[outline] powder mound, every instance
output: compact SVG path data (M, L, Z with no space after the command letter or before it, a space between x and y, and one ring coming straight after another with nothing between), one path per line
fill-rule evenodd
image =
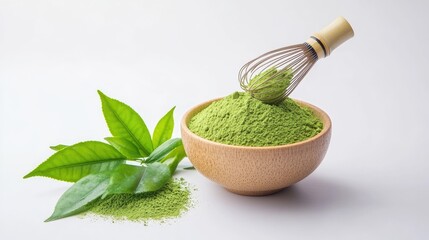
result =
M231 145L246 146L274 146L294 143L305 140L314 136L320 132L323 127L323 123L313 114L311 110L300 106L289 98L277 105L266 104L252 97L247 93L240 93L236 92L220 100L214 102L193 117L190 122L188 127L194 133L206 139L217 142Z
M180 217L185 212L192 206L191 195L191 188L187 182L182 178L179 179L171 180L159 191L155 192L136 194L116 194L109 196L104 199L100 199L94 202L90 207L89 213L102 216L114 220L123 220L138 221L146 223L152 220L158 220L162 221L167 219Z

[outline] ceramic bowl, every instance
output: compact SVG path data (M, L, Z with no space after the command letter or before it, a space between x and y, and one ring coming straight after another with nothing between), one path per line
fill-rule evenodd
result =
M328 115L323 111L315 106L302 101L294 100L300 105L309 108L323 123L323 128L321 132L315 136L304 141L285 145L265 147L253 147L229 145L215 142L200 137L189 130L188 125L192 117L218 99L214 99L203 103L194 107L186 112L181 122L181 131L184 147L189 159L197 170L207 178L221 185L231 192L243 195L266 195L274 193L283 189L303 179L315 170L323 159L327 151L329 145L331 133L331 121Z

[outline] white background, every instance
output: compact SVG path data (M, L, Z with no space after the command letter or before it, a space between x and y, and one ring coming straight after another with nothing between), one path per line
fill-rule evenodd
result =
M46 1L0 0L0 239L279 239L427 239L429 223L429 138L428 80L429 5L423 1L157 1L58 0ZM99 139L110 135L103 119L96 90L100 89L110 96L126 102L138 111L151 129L165 112L176 104L176 136L180 136L178 122L186 110L203 101L229 94L239 89L236 73L245 62L268 50L305 41L309 35L318 30L340 15L345 16L354 27L355 37L334 51L330 57L319 61L291 96L321 107L332 117L333 135L328 153L319 168L309 177L285 191L266 197L247 197L231 194L194 171L180 171L176 176L182 176L199 189L193 195L197 205L181 218L165 224L112 223L102 220L70 218L50 223L42 223L50 214L57 200L70 184L43 178L21 179L53 152L47 147L58 143L71 144L82 140Z

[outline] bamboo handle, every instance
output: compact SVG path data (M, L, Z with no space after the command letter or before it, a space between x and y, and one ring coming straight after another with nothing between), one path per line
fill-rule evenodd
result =
M325 57L329 56L331 52L343 43L354 36L354 32L351 26L344 17L338 17L332 22L327 26L320 31L316 33L314 33L312 37L307 41L316 51L319 57ZM321 46L317 46L316 42L317 43Z

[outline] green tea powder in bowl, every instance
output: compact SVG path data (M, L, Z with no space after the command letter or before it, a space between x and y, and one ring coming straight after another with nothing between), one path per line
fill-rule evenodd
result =
M214 102L193 117L189 123L189 128L192 132L201 137L209 140L229 145L263 147L264 146L275 146L296 143L312 137L316 135L322 130L323 126L322 122L308 109L299 105L289 98L276 105L267 104L262 102L251 96L247 93L235 92L235 93Z

